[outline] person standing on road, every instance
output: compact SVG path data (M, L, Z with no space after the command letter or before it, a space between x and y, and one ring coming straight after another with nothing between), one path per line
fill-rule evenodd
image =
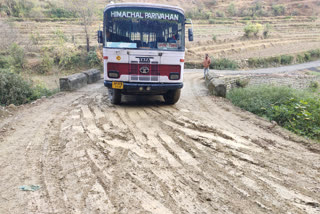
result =
M206 75L209 71L209 67L211 63L211 60L208 54L205 54L205 58L203 62L204 70L204 79Z

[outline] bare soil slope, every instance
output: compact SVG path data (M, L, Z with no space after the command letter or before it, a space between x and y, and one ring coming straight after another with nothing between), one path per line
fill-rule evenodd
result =
M317 145L307 143L276 126L251 114L234 107L226 100L209 96L199 73L187 72L185 76L185 85L180 102L173 106L162 105L162 98L156 97L135 100L128 97L123 105L117 106L110 105L106 97L106 90L101 82L71 93L61 93L50 99L43 100L18 110L13 116L0 121L0 213L199 213L320 213L320 151ZM31 184L40 185L41 189L34 192L24 192L19 190L18 186Z

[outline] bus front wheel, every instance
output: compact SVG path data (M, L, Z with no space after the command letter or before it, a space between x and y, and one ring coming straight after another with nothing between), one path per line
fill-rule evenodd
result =
M181 92L181 89L177 89L175 90L171 90L167 92L167 93L163 95L165 102L165 103L170 104L175 104L179 100Z
M110 89L110 90L109 94L110 98L112 104L120 104L121 100L121 90L117 89Z

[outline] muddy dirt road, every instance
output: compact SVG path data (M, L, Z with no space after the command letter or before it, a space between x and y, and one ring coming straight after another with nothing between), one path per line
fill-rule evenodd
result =
M234 107L224 99L208 96L202 78L202 73L187 72L181 100L175 106L164 106L161 97L134 100L130 96L122 106L112 106L106 98L107 91L101 81L72 93L61 93L50 99L46 99L17 110L12 117L0 121L0 213L158 213L162 214L175 213L320 213L320 151L317 145L308 146L308 143L274 125L251 114ZM42 189L32 192L19 191L19 185L40 185Z

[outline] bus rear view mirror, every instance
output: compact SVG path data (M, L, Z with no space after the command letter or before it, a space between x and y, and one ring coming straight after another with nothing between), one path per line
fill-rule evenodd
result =
M99 43L103 43L103 40L102 31L98 30L100 31L97 31L98 44Z
M189 41L193 41L193 32L192 28L189 28L188 31L188 37Z

